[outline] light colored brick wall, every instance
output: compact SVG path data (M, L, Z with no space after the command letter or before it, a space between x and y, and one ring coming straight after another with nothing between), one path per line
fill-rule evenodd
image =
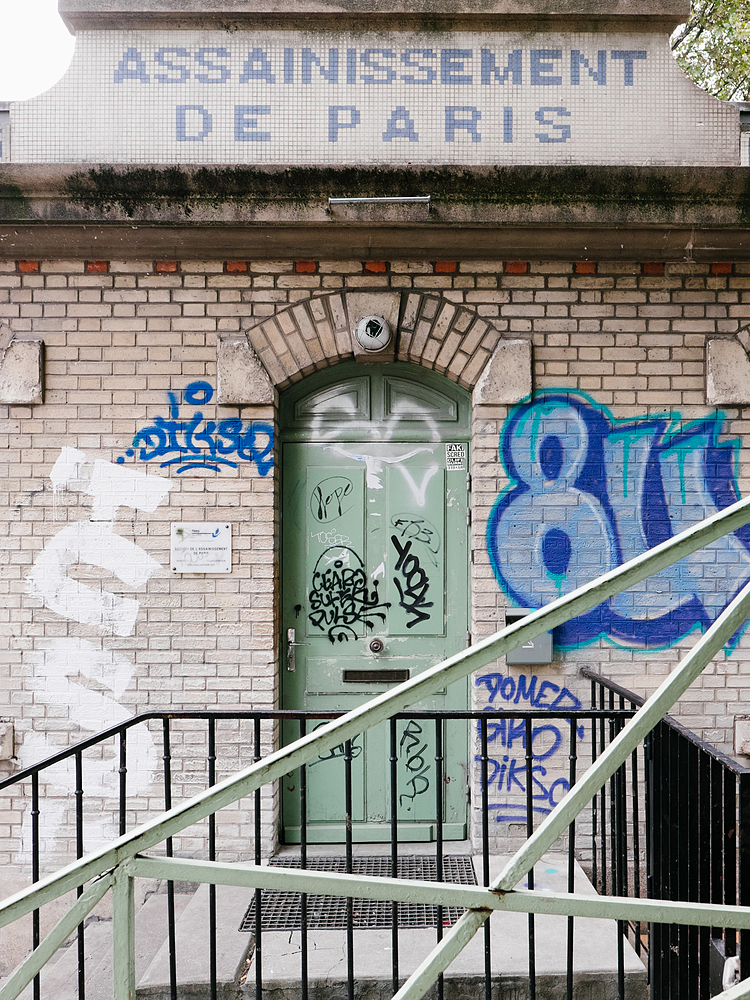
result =
M592 407L605 407L620 421L668 413L682 424L716 414L704 401L704 347L707 336L734 334L750 320L750 265L668 264L597 263L472 262L114 261L94 266L74 261L0 262L0 320L15 332L42 335L46 346L46 397L42 405L5 407L0 426L6 462L2 478L6 552L3 573L3 716L16 718L21 761L28 763L91 732L96 704L103 724L149 708L271 708L277 704L278 482L273 469L263 476L251 460L218 473L193 470L180 474L125 455L137 431L170 414L167 394L198 380L215 384L216 334L249 330L250 341L272 321L281 360L290 305L299 304L318 340L320 354L268 372L280 387L348 356L342 342L319 332L332 319L330 294L362 289L404 292L403 359L435 368L471 388L498 338L530 339L534 345L534 388L587 392ZM65 526L92 518L91 497L75 488L53 490L49 474L64 447L128 470L169 477L171 491L152 512L120 508L114 532L143 548L160 565L140 591L123 586L111 572L80 563L67 572L81 584L138 600L140 607L132 635L114 635L50 609L29 593L26 579L44 549ZM487 635L503 624L506 601L490 563L484 534L491 508L508 481L497 450L511 408L485 405L474 408L472 609L474 636ZM580 666L592 666L638 692L651 691L689 646L696 632L662 650L641 651L600 639L559 654L549 668L496 668L496 673L549 680L587 703L588 685L577 677ZM733 723L747 689L747 639L730 656L719 658L678 707L683 722L725 749L732 745ZM231 576L174 577L169 568L169 524L181 520L230 521L234 530L234 564ZM175 727L176 788L188 795L206 784L205 729L197 722ZM50 787L42 834L62 852L71 846L70 812ZM221 774L251 759L249 730L230 724L219 736ZM17 796L2 800L2 860L13 861L27 809ZM738 483L743 494L750 485L744 409L728 408L721 439L739 438ZM214 407L182 407L182 419L201 409L205 419L274 422L274 408ZM224 825L226 856L242 855L252 824L252 813L229 810ZM161 806L161 788L132 773L136 794L128 823L142 819ZM99 674L60 659L60 648L99 654ZM113 811L114 801L88 798L92 821ZM205 832L202 828L180 844L183 851L201 851ZM145 762L161 754L158 727L153 727L153 747L142 746ZM475 684L476 704L487 704L489 686ZM273 838L273 802L269 797L265 837ZM411 331L427 322L418 350Z

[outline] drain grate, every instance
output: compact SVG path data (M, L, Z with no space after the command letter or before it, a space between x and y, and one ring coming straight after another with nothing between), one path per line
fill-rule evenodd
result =
M300 929L301 925L301 897L299 893L262 890L261 895L261 926L264 931ZM347 925L347 899L337 897L309 894L307 898L307 924L309 929L345 929ZM392 925L392 904L388 901L353 899L353 928L358 929L390 929ZM398 905L398 926L404 928L428 928L437 926L437 907L423 904L402 904ZM398 878L438 881L435 857L405 856L398 859ZM471 858L467 856L452 855L443 857L443 881L460 884L477 884ZM352 874L373 877L392 877L391 858L384 856L352 858ZM323 872L345 873L346 859L338 857L316 856L307 858L307 869ZM255 928L255 903L254 899L240 924L239 931L253 932ZM271 858L270 866L301 869L300 859L292 857ZM444 907L442 915L444 926L453 925L464 911L457 907Z

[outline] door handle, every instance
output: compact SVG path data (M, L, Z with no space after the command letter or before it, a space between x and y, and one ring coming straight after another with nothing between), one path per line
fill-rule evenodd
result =
M308 643L301 643L296 641L296 631L294 627L287 629L287 642L286 669L292 673L296 670L296 646L308 646Z

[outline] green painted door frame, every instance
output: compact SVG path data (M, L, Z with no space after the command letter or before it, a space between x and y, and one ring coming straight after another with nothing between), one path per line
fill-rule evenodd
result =
M282 705L288 709L347 710L466 647L468 631L468 447L471 409L468 394L440 376L409 365L366 365L351 363L311 377L282 396ZM435 836L436 733L433 722L413 720L397 723L398 833L403 840L432 840ZM354 839L365 842L390 839L389 730L385 724L352 741ZM308 839L312 842L338 842L344 839L344 745L307 767ZM454 840L466 836L468 749L465 724L444 723L443 836ZM283 782L282 823L285 842L300 840L298 772ZM419 708L468 708L466 681L430 698ZM300 731L290 724L284 741L295 739Z

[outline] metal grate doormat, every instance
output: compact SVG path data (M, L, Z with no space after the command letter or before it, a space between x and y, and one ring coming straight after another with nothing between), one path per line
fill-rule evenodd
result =
M301 928L302 907L300 893L261 890L261 927L263 931L290 931ZM345 929L347 925L347 899L310 893L307 897L307 925L309 929ZM353 899L353 928L358 929L390 929L392 925L392 903L388 901ZM402 928L428 928L437 926L437 907L424 904L400 903L398 907L398 925ZM398 858L398 878L437 881L436 861L434 857L409 856ZM443 857L443 882L477 885L470 856L452 855ZM353 857L352 874L374 877L392 877L391 857L376 856L372 857ZM307 858L307 869L322 872L346 873L346 861L343 857L316 856ZM297 869L301 868L300 857L278 857L270 860L270 866ZM240 931L253 932L255 928L255 903L254 899L239 926ZM465 910L457 907L443 907L442 917L444 926L453 925Z

